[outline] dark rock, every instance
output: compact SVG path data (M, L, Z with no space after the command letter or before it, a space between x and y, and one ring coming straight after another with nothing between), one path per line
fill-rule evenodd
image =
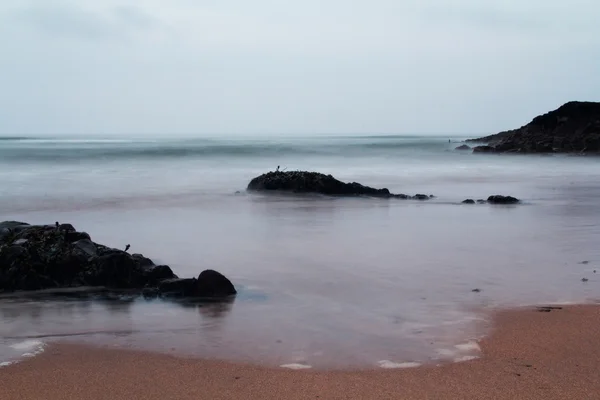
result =
M387 188L377 189L366 186L356 182L346 183L339 181L332 176L315 172L297 171L278 171L267 173L252 179L248 185L247 190L254 191L285 191L297 193L318 193L327 195L346 196L350 196L363 195L377 197L391 197L392 195Z
M480 145L482 146L477 146L473 148L473 152L476 153L488 153L495 152L496 150L494 147L486 145Z
M461 145L455 148L455 150L469 150L472 148L468 145L464 144L462 145Z
M413 199L420 200L429 200L429 196L424 194L415 194L417 195L413 196Z
M154 286L158 284L162 281L168 279L173 279L178 277L173 273L170 267L166 265L162 265L156 266L155 265L143 267L143 274L147 283L145 284Z
M483 204L487 203L487 201L482 199L478 199L477 202L479 204Z
M84 279L87 284L93 286L103 286L117 288L140 288L144 287L146 283L143 278L142 269L138 266L130 255L121 251L115 251L102 255L93 259L91 268L88 269L84 275Z
M145 267L154 266L154 262L150 259L145 257L141 254L136 253L132 255L132 257L139 266L143 268Z
M66 235L65 240L72 243L75 242L82 240L91 240L91 239L90 235L85 232L70 231L66 231Z
M467 199L463 201L462 200L462 204L475 204L475 201L472 199Z
M75 252L80 252L80 254L88 257L92 257L96 255L97 253L97 248L96 246L91 240L87 239L82 239L73 243L72 244Z
M505 153L509 152L528 153L592 153L596 154L600 152L600 102L579 102L573 101L565 104L557 109L536 117L529 123L519 128L480 138L467 140L467 142L478 142L487 144L486 148L490 147L494 150L487 149L483 151Z
M488 197L487 202L491 204L515 204L520 202L520 200L514 197L510 196L497 195L493 195Z
M213 270L206 270L201 272L197 280L196 291L197 295L201 297L225 297L237 294L237 292L230 280L220 273Z
M119 289L137 289L146 296L150 293L175 293L181 296L200 297L222 297L236 294L235 289L229 280L217 272L210 270L205 271L196 279L179 279L167 265L155 265L152 260L140 254L131 255L124 251L94 243L85 232L77 232L71 224L39 225L30 225L15 221L1 222L0 227L4 235L0 244L0 292L7 292L56 288L104 287L110 290Z
M60 224L58 227L58 231L63 232L74 232L77 230L70 224Z
M182 279L175 278L161 281L158 286L158 290L161 295L171 296L186 297L190 297L195 295L195 287L198 280L194 278L190 278Z
M482 289L476 288L471 291L477 293L481 292L481 290Z

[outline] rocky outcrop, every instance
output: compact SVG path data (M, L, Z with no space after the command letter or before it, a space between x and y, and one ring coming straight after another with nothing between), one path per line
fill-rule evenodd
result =
M14 221L0 222L0 292L25 291L55 288L69 288L89 286L113 289L136 289L155 292L162 295L161 288L169 288L168 282L181 281L168 265L155 265L153 261L140 254L130 254L126 251L112 248L93 242L86 232L77 232L71 224L35 225ZM236 294L235 288L227 278L215 271L208 270L201 273L198 279L193 279L194 289L181 291L183 296L194 297L222 297Z
M600 153L600 102L569 102L555 110L535 118L528 124L520 128L476 139L467 140L467 142L477 142L487 144L484 146L476 146L473 152L519 153L587 153L596 154Z
M492 204L515 204L520 203L520 200L514 197L510 196L497 195L489 196L487 200L479 199L476 201L472 199L467 199L462 201L462 204L483 204L487 203Z
M455 150L459 150L462 151L467 150L471 150L471 147L468 145L465 144L461 145L455 148Z
M520 203L520 200L514 197L510 196L497 195L493 195L488 197L487 202L491 204L515 204Z
M383 198L395 198L404 199L429 200L432 196L421 194L413 196L402 194L393 194L386 188L378 189L363 185L357 182L347 183L338 180L331 175L326 175L318 172L296 171L272 171L252 179L248 185L247 190L252 191L275 191L297 193L314 193L333 196L363 196Z

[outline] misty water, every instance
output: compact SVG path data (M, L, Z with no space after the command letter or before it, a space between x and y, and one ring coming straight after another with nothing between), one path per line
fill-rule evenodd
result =
M0 139L0 220L18 220L37 224L70 223L97 242L121 249L131 243L131 252L142 253L157 263L169 264L180 277L196 276L204 269L216 269L229 277L240 291L234 302L201 305L149 300L138 297L103 300L20 298L0 299L0 363L35 355L45 343L60 340L278 365L297 364L318 367L379 367L459 360L478 354L470 343L488 331L487 309L530 304L596 301L600 294L600 251L600 164L597 157L478 155L454 150L461 138L396 136L388 137L355 137L152 139ZM313 170L399 193L436 195L430 201L253 194L244 191L249 179L279 166L283 169ZM493 194L509 194L524 200L516 206L462 205L461 200L485 198Z

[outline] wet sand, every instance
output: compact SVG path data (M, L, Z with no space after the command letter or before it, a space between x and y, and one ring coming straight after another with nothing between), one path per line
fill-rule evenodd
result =
M600 305L576 305L541 313L535 306L499 312L494 315L494 328L490 336L480 342L483 354L481 359L461 363L396 370L322 371L275 369L210 360L185 359L167 355L106 348L96 348L64 343L49 346L41 356L0 370L0 399L109 399L113 400L192 399L596 399L600 397Z

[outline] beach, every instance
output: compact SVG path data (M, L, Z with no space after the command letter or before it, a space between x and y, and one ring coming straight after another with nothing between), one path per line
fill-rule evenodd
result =
M295 363L315 369L376 368L389 364L450 362L479 354L471 343L488 333L487 310L553 303L584 303L599 297L600 241L600 166L595 157L482 155L454 150L461 138L398 136L372 136L237 138L24 138L4 139L0 148L0 185L6 189L0 197L0 220L14 220L34 224L66 223L90 235L93 241L123 251L130 244L129 254L142 253L157 265L166 264L180 277L195 277L205 269L215 269L229 278L239 292L231 303L191 305L132 296L103 299L18 296L0 301L0 363L18 360L39 346L69 339L78 343L173 353L185 357L209 358L276 367ZM395 193L436 195L429 201L252 193L245 190L251 179L279 167L283 170L312 170ZM513 195L522 201L517 205L461 204L464 199L484 199L493 194Z
M187 399L566 399L596 399L600 390L598 367L600 363L600 347L596 344L600 333L600 305L570 305L541 312L535 306L494 312L494 326L490 336L481 340L482 358L474 360L437 366L432 365L403 369L377 370L335 370L329 371L289 370L203 359L184 358L155 353L117 349L104 346L95 347L64 343L51 344L40 356L0 370L0 398L5 400L20 399L162 399L166 398Z

